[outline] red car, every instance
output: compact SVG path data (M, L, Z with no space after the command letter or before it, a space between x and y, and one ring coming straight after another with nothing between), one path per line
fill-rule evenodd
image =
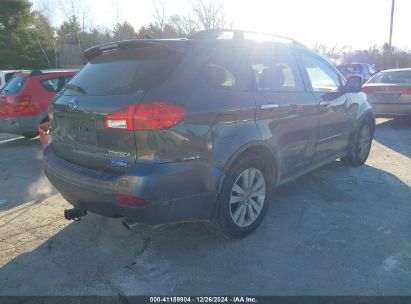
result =
M23 71L18 73L13 76L0 93L0 132L17 134L22 135L28 138L32 138L38 136L38 128L40 124L48 121L48 106L49 102L65 85L78 71L76 70L45 70L43 71L35 70L33 71Z

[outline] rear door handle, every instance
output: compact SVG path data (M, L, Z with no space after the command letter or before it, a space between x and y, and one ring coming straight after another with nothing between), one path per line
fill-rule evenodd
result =
M278 108L280 106L277 104L264 104L260 106L260 109L264 110L265 109L269 110L272 109Z
M321 106L325 106L323 107L328 106L330 105L330 103L325 101L321 101L319 104Z

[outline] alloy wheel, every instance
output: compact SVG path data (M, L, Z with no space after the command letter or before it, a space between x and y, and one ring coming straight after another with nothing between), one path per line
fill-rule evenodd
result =
M233 221L236 225L243 228L251 225L255 222L262 210L265 201L266 191L266 184L264 176L261 171L255 168L248 168L241 173L236 180L232 188L230 196L230 214Z
M367 156L369 152L371 145L371 132L370 127L368 124L364 124L362 128L361 127L360 135L358 143L358 156L360 160L364 160Z

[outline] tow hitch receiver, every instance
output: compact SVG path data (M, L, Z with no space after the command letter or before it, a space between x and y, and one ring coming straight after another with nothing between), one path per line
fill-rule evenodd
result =
M66 220L69 220L80 221L83 216L87 215L87 211L82 209L74 208L72 209L68 209L64 210L64 216Z

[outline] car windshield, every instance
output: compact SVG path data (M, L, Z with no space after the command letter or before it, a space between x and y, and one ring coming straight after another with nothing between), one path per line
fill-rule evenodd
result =
M21 89L26 81L27 77L19 76L17 77L15 77L10 80L3 89L3 93L10 93L15 94L19 92L20 92Z
M374 78L369 82L373 83L400 83L411 84L411 71L394 71L392 72L384 72L380 74Z
M145 90L159 86L162 83L168 78L181 59L181 54L169 50L165 48L144 47L143 48L115 51L105 53L94 58L72 79L66 87L65 94L69 91L75 91L81 90L83 94L92 95L110 95L131 94L141 90ZM79 88L75 90L73 88Z

